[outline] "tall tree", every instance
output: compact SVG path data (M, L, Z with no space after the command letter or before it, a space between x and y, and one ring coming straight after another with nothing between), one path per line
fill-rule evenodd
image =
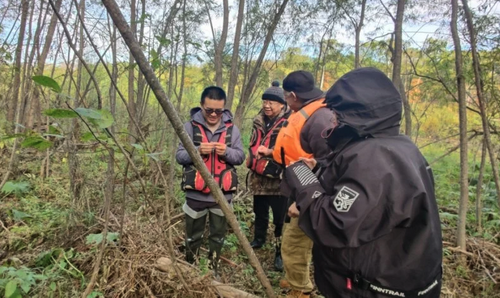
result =
M360 39L361 31L363 27L365 19L365 15L366 5L367 0L355 1L337 0L337 4L345 14L353 27L355 31L355 49L354 68L360 68ZM358 12L358 5L360 6ZM359 14L359 17L356 15Z
M395 17L384 3L383 0L379 0L381 4L394 23L394 31L389 45L389 49L392 54L392 58L391 59L393 63L392 72L392 80L394 84L399 91L403 102L405 125L404 133L408 136L411 136L412 132L412 128L411 107L406 92L403 80L401 76L403 45L403 25L406 0L397 0L396 15ZM392 45L393 39L394 41L394 45Z
M129 53L128 79L128 102L130 114L130 117L137 121L137 110L135 98L135 67L133 54ZM135 37L137 38L136 6L136 0L131 0L130 5L130 27ZM136 137L136 130L132 119L130 119L128 125L129 141L135 143L137 138Z
M240 127L243 121L243 116L245 112L247 105L249 102L257 81L257 78L260 72L262 64L268 48L273 36L275 30L287 5L290 0L284 0L279 4L277 12L275 11L272 21L268 24L267 29L266 35L261 49L258 57L250 71L250 75L247 80L244 84L243 92L241 96L240 100L235 113L235 124Z
M33 19L36 13L35 8L35 2L31 2L29 18L27 25L28 26L26 44L24 58L25 56L25 61L23 61L22 81L19 111L18 114L17 122L25 126L26 126L25 119L26 109L28 105L30 100L31 88L31 75L32 65L35 54L35 49L39 46L35 35L35 39L33 41ZM41 29L43 9L40 7L38 19L36 33L39 34ZM41 2L41 6L43 6L43 2Z
M223 61L224 50L226 43L228 29L229 11L229 7L228 0L223 0L223 23L221 35L220 39L217 43L216 40L215 33L212 26L212 31L214 40L215 56L214 54L215 74L215 80L217 86L223 87L223 65L222 61Z
M146 111L147 106L143 104L147 101L145 101L145 89L146 85L145 80L141 72L137 72L137 83L136 108L136 120L139 125L139 130L143 119L143 116ZM141 4L141 8L140 27L138 39L139 43L142 45L144 41L145 29L146 19L145 21L146 11L146 0L140 0Z
M464 250L466 250L466 218L469 198L468 179L468 148L467 125L467 108L466 99L465 78L463 72L463 61L461 45L458 29L458 0L451 0L452 14L450 25L455 49L455 59L456 79L458 94L459 111L460 147L460 201L456 244Z
M411 112L411 107L409 103L401 76L402 61L403 45L403 25L404 15L406 0L397 0L397 7L396 16L394 19L395 26L394 35L393 69L392 80L396 87L398 88L402 98L404 107L405 127L405 133L407 136L411 136L412 125Z
M35 74L39 76L44 74L45 65L54 36L55 31L57 23L57 16L53 13L52 13L45 37L45 42L43 43L43 47L37 58L37 64ZM41 108L39 88L34 88L32 114L38 123L41 123ZM62 4L62 0L57 0L55 4L57 10L59 10ZM51 9L49 5L47 9Z
M239 66L239 49L241 36L241 32L243 21L245 4L245 0L239 0L237 20L234 39L231 62L230 75L228 85L226 108L230 110L232 109L233 102L235 90L235 88L238 82Z
M488 119L486 108L486 102L483 91L483 86L481 70L476 38L476 31L474 26L472 13L469 7L467 0L462 0L463 8L467 24L470 41L473 64L475 83L477 99L480 110L483 130L486 145L489 155L496 187L498 204L500 207L500 183L496 155L494 151L494 147L491 140L490 125Z
M7 110L7 120L9 124L13 124L15 120L18 106L18 101L21 85L21 66L22 58L23 42L25 37L25 33L29 11L29 0L21 0L21 20L19 29L19 33L16 47L15 51L14 74L14 80L12 86L10 103ZM7 130L12 131L12 127Z
M477 232L481 233L482 231L482 210L483 206L481 196L482 192L482 188L484 177L484 172L485 168L487 151L485 142L483 137L482 145L480 166L479 169L479 174L476 186L476 227Z

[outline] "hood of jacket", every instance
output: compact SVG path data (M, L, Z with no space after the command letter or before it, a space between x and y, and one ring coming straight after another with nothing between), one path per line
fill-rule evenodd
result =
M360 68L349 72L341 77L327 92L325 102L329 108L333 110L337 115L338 125L330 134L328 141L333 150L340 142L345 144L351 140L361 138L388 136L394 136L399 135L400 124L402 112L402 103L400 94L390 79L382 72L375 68L368 67L366 68Z

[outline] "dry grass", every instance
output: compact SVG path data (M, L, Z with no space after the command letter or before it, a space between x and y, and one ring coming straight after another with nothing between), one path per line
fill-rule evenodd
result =
M500 297L500 246L494 243L488 242L483 239L470 237L467 242L467 252L457 248L454 246L455 238L454 234L445 234L443 243L444 249L443 269L444 271L443 278L442 297L447 298L470 297L486 297L493 298Z

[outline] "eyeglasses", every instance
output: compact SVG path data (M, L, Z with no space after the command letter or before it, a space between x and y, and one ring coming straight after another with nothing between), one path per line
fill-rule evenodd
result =
M224 110L225 109L217 109L207 108L203 108L206 114L209 115L213 114L214 113L219 116L223 114Z
M262 103L263 106L272 106L274 105L274 101L267 100L263 100Z

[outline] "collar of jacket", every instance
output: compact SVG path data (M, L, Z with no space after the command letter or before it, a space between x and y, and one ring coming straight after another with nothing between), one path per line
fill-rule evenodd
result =
M308 105L309 104L318 100L320 100L324 101L325 99L325 94L322 94L320 97L314 98L307 101L303 103L303 106L302 104L301 109Z
M257 126L260 130L264 130L265 122L265 115L263 109L261 109L253 121L254 125ZM288 105L284 105L283 109L280 112L274 119L276 119L276 120L289 115L291 112L291 110Z
M385 137L399 135L399 126L392 127L385 130L385 131L373 133L367 133L363 131L358 130L346 124L340 123L337 127L333 128L333 131L328 133L328 136L326 141L333 153L333 156L335 156L345 148L349 144L357 141L361 141L368 138L372 138Z

